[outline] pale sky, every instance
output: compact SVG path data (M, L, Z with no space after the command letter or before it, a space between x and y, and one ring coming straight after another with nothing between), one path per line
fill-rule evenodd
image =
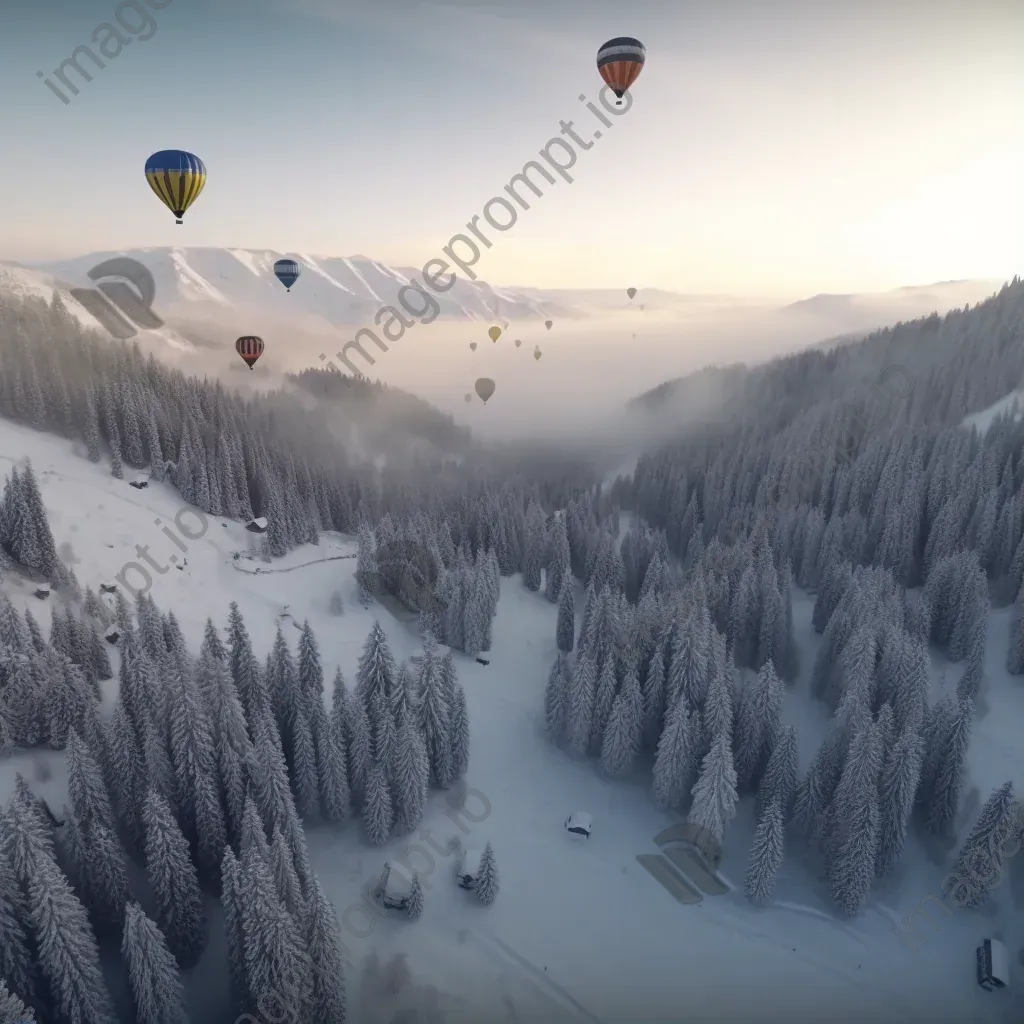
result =
M51 72L118 7L113 0L49 0L0 14L0 85L6 98L0 259L29 260L148 246L228 246L340 255L360 253L395 264L417 266L432 258L569 119L586 139L598 124L577 97L598 98L595 51L609 37L633 34L647 46L647 64L633 90L633 106L576 162L573 184L557 181L483 255L476 270L491 283L543 287L660 287L682 292L727 292L781 297L872 290L961 278L1006 278L1024 270L1024 0L818 0L802 3L785 0L474 0L418 3L411 0L151 0L157 31L125 48L64 106L35 74ZM142 172L148 154L164 148L187 148L206 161L210 181L180 227L150 192Z

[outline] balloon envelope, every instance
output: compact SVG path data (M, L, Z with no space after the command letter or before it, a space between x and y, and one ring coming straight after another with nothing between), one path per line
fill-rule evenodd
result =
M646 56L645 46L638 40L631 37L617 37L605 43L599 50L597 56L597 66L602 78L615 94L620 99L638 77L644 65Z
M488 378L479 378L475 384L475 389L477 394L485 404L495 391L495 382Z
M488 333L492 341L492 342L496 342L500 336L502 332L500 327L493 326L489 329Z
M545 321L545 325L546 329L550 330L553 324L553 321L549 320Z
M542 356L542 352L538 349L536 349L534 353L534 356L535 360L539 360Z
M521 346L522 342L521 339L516 339L514 343L517 348Z
M634 298L637 292L637 289L632 287L627 289L627 294L630 299Z
M207 175L206 167L197 156L182 150L165 150L152 154L145 163L145 176L152 190L174 215L180 225L184 214L199 196L205 186Z
M256 336L242 336L237 339L235 344L236 350L245 363L252 369L255 363L263 353L265 346L263 339Z
M296 261L289 259L280 259L274 263L274 274L289 291L291 287L301 274L301 267Z
M468 393L464 396L466 402L468 403L472 401L472 395Z
M477 343L475 342L471 342L470 345L471 350L475 351L477 347Z

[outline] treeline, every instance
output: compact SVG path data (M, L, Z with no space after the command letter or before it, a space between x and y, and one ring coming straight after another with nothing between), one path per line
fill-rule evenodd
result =
M267 551L274 558L303 543L315 543L321 529L355 533L362 523L376 524L387 511L401 518L420 508L436 514L507 486L556 506L594 479L586 469L499 457L491 461L486 451L471 452L463 469L452 459L422 455L412 467L381 471L370 461L350 456L332 428L333 409L329 403L313 405L291 391L275 391L246 399L216 383L182 374L142 355L137 346L106 340L78 324L56 294L51 302L0 294L0 416L72 439L94 463L109 458L113 477L121 479L128 470L147 470L155 480L169 480L187 502L210 514L242 519L268 518ZM300 376L303 390L330 397L337 388L337 373L309 371ZM420 429L421 405L410 397L410 430ZM381 385L360 382L360 391L392 392ZM452 444L463 444L463 434L456 429ZM439 414L439 439L445 439Z

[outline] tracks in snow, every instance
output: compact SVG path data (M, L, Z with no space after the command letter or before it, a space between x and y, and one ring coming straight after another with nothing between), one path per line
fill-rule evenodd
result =
M255 570L251 570L243 568L233 561L232 565L235 571L245 574L252 575L264 575L280 573L286 573L310 566L338 560L343 560L356 558L357 554L344 554L346 555L332 556L314 560L294 566L275 569L255 568Z
M564 1021L580 1021L589 1024L605 1024L601 1019L589 1011L547 973L523 957L507 944L486 932L471 931L470 933L484 951L490 954L492 958L515 968L527 983L539 992L547 1001L555 1004L566 1012L553 1020Z

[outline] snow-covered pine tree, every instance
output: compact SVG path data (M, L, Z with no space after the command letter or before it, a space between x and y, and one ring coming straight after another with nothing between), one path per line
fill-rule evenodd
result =
M142 807L146 836L146 872L155 898L157 913L156 920L167 940L168 947L183 968L194 966L198 962L206 943L206 922L196 869L191 861L188 843L177 824L166 801L155 790L150 790Z
M697 774L696 751L698 740L686 695L681 695L667 713L665 724L658 743L653 770L654 796L659 805L667 809L679 809L687 802Z
M464 688L456 682L451 703L452 708L451 731L451 778L449 785L463 777L468 769L470 752L470 728Z
M757 799L758 813L760 814L766 806L774 801L779 803L784 821L788 813L791 801L797 787L798 763L799 751L795 726L785 725L781 730L769 758L758 788Z
M304 1024L311 1019L308 1009L313 967L296 924L290 914L283 912L270 867L251 850L242 860L240 876L241 913L245 955L247 987L261 1016L287 1024Z
M603 772L611 777L622 777L632 768L641 749L643 702L635 666L632 662L626 667L624 680L618 694L614 699L612 710L602 740L600 763Z
M595 662L586 654L580 652L577 656L566 690L565 713L565 735L570 749L579 756L587 752L592 732L593 716L597 682Z
M880 877L892 872L902 853L921 773L923 744L918 732L909 731L899 735L886 754L879 781L880 805L880 826L876 860L876 875Z
M147 917L139 904L132 901L125 909L121 953L126 967L137 1019L152 1024L189 1024L189 1018L185 1010L184 993L177 963L157 925Z
M226 847L222 868L220 901L224 916L232 1011L243 1013L250 1000L246 978L244 939L242 928L242 919L240 866L231 847Z
M722 732L714 738L709 752L704 758L699 776L692 790L692 804L689 814L689 820L710 833L720 845L723 840L725 830L735 815L738 798L736 787L736 774L733 764L733 756L729 734Z
M491 905L495 900L499 891L499 875L493 848L491 843L487 842L482 853L478 875L472 891L479 901L485 905Z
M546 686L544 702L546 727L549 735L557 744L565 735L565 716L567 696L567 685L566 678L569 671L565 654L559 654L552 666Z
M309 956L312 963L311 992L309 999L309 1019L320 1024L346 1024L347 1004L344 973L345 969L344 950L334 909L325 896L318 880L314 880L305 918L304 936Z
M39 972L48 984L54 1008L62 1018L84 1024L112 1024L116 1018L100 965L99 951L85 911L54 860L48 857L37 857L34 862L27 889L27 914L33 936Z
M991 793L962 847L952 873L943 882L944 891L961 907L974 908L984 904L991 890L999 883L1003 870L1008 844L1016 840L1019 826L1018 807L1014 799L1012 780Z
M394 814L385 769L379 761L373 761L367 772L365 793L363 803L363 821L367 836L374 845L382 845L390 838L394 825Z
M748 900L756 905L762 906L770 902L775 888L777 873L782 861L784 852L784 813L779 799L775 798L766 805L760 814L750 855L745 882L745 893Z
M571 578L564 584L558 600L558 610L556 631L557 647L560 652L569 653L573 651L575 635L575 608Z
M0 975L0 1024L37 1024L37 1018L20 997L9 989L3 977Z
M829 838L829 875L832 897L843 913L854 916L867 900L874 877L880 824L878 781L881 768L880 736L877 725L871 723L853 737L842 774L833 799L834 807L830 817L832 834Z
M416 920L422 916L425 900L423 888L419 873L415 873L413 876L407 909L407 913L410 920Z
M432 776L439 785L445 785L451 776L451 710L444 684L441 656L435 638L429 633L424 636L423 653L418 680L419 702L419 714Z

